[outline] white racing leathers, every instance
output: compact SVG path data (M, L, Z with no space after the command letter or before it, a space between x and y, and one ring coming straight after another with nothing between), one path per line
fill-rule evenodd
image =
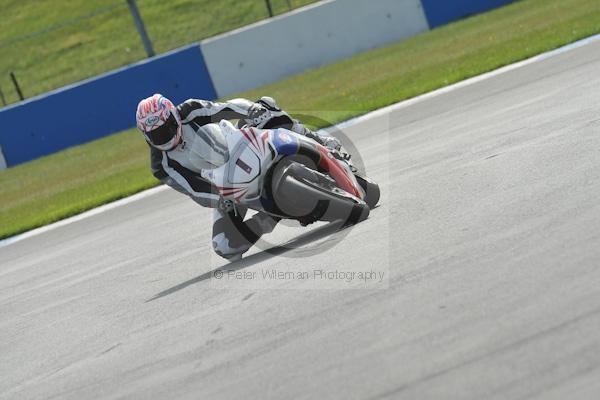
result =
M272 231L278 221L267 214L259 213L244 221L247 210L242 207L234 207L220 197L217 190L205 177L208 171L225 163L228 157L228 153L225 140L217 123L223 119L231 120L238 119L241 123L267 129L282 127L310 137L323 144L323 140L279 108L273 99L264 97L255 103L245 99L236 99L221 103L191 99L177 106L182 122L182 139L179 145L169 151L161 151L151 147L151 167L153 175L162 182L176 190L189 196L202 206L214 208L212 235L213 248L218 255L231 260L238 259L264 234Z

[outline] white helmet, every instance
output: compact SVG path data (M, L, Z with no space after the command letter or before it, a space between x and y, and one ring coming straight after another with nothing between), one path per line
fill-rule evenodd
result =
M165 151L171 150L177 146L181 140L182 129L179 114L176 108L170 100L159 94L156 94L139 102L136 114L137 127L143 133L146 140L150 145L160 150Z

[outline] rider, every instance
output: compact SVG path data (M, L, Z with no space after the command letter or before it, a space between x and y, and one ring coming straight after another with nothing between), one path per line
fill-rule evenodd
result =
M340 150L341 143L334 137L315 134L280 108L271 97L263 97L256 102L240 98L221 103L195 99L190 99L176 106L167 98L158 93L139 102L136 114L137 126L150 146L151 168L153 175L162 182L176 190L189 196L200 205L213 208L212 246L217 254L229 260L239 259L263 234L272 232L279 220L267 214L259 212L244 222L246 209L239 206L235 207L231 201L223 199L207 177L209 171L225 163L228 156L227 148L217 123L224 119L238 121L254 127L268 129L282 127L306 136L332 149Z

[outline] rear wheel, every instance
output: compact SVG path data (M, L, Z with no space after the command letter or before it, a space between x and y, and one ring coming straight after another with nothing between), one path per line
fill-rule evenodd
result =
M318 220L327 221L344 221L343 226L355 224L366 219L369 214L369 207L367 203L339 188L331 178L296 162L282 163L274 172L272 178L272 191L273 197L279 209L287 215L304 223L310 223Z

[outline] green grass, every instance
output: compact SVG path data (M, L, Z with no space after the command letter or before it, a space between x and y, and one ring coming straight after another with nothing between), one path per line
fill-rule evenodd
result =
M26 97L30 97L143 59L145 53L125 0L0 0L0 9L2 13L2 28L0 34L0 86L9 104L19 100L9 77L9 72L14 71ZM160 53L267 18L267 11L264 0L136 0L156 52ZM289 10L287 0L272 0L275 14L280 14ZM293 8L311 3L317 0L289 0Z
M321 110L326 110L325 119L335 122L408 98L499 67L600 32L600 3L596 0L524 0L503 8L449 25L396 44L361 54L344 61L307 72L259 89L239 95L252 98L265 94L274 96L285 109L323 116ZM77 213L81 211L124 196L156 184L148 170L148 153L145 142L131 130L0 172L0 237L6 237Z
M149 162L147 145L141 140L137 133L132 130L128 132L109 136L85 145L77 146L55 154L0 172L0 237L4 237L36 226L40 226L89 209L103 203L117 199L156 185L156 181L148 170Z

